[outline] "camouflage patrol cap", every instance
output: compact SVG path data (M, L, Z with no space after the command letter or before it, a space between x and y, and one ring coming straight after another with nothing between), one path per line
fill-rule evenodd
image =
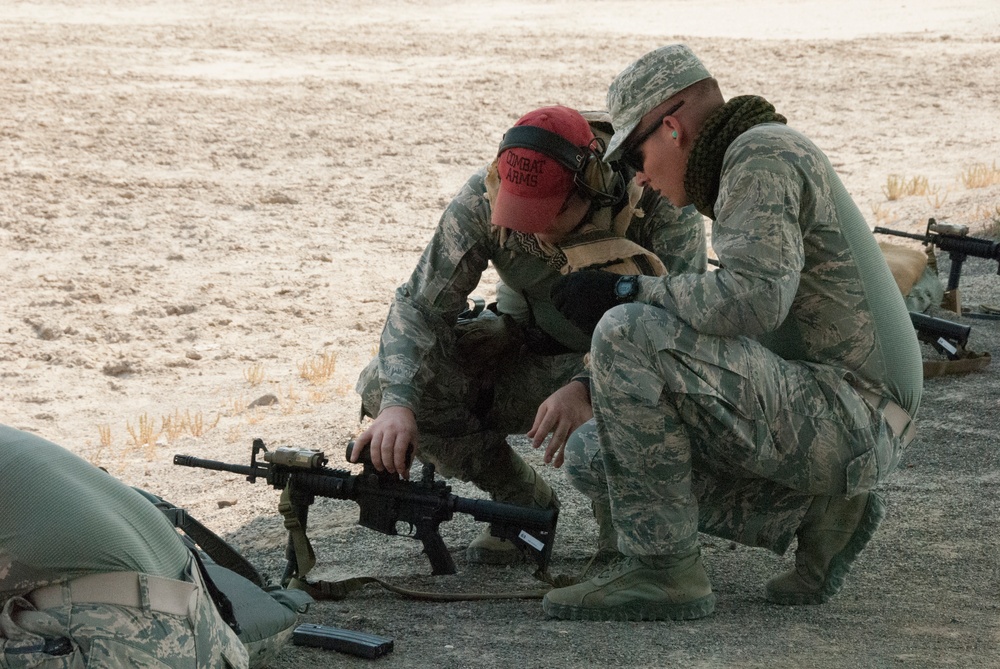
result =
M646 114L677 93L711 75L690 48L683 44L673 44L659 48L644 55L619 74L611 84L607 96L607 104L615 131L605 154L605 161L617 160L622 152L625 141Z

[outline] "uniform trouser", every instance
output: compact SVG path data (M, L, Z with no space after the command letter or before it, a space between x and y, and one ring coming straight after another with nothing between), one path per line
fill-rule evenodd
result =
M460 361L457 354L438 355L423 362L435 372L421 396L416 417L419 434L418 456L421 461L433 463L440 474L471 482L501 501L528 503L530 499L520 499L505 488L504 473L510 471L513 452L507 441L508 435L525 433L531 427L539 405L553 392L567 383L583 369L583 353L540 355L523 349L484 365L472 364ZM377 357L361 373L356 388L362 399L362 410L366 415L377 416L382 400Z
M592 390L595 418L572 435L566 451L566 471L573 485L598 503L610 503L621 552L630 555L671 555L695 549L698 530L783 554L815 495L852 496L871 489L895 468L903 450L884 420L850 385L851 374L834 367L783 360L753 340L702 335L661 308L629 303L609 311L599 323L592 342Z
M157 588L151 587L146 577L129 572L105 575L117 582L106 595L92 593L77 601L73 581L48 587L44 598L33 593L7 599L0 611L0 668L66 669L142 667L148 669L245 669L248 665L248 653L236 635L219 616L192 558L185 570L185 580L177 581L155 577ZM123 592L126 577L131 577L136 597L135 605L109 604L104 600L129 599Z

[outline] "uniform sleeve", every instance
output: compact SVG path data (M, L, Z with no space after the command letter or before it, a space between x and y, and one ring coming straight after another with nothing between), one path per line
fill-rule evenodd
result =
M656 254L664 264L669 275L704 272L707 265L705 218L692 206L679 209L648 187L639 202L639 208L644 212L643 216L634 218L626 232L628 238Z
M390 406L404 406L418 412L418 400L433 371L423 363L434 351L452 346L454 337L453 330L459 313L466 308L468 296L476 287L494 252L496 243L490 229L488 204L481 171L472 177L444 211L434 235L422 254L409 280L397 289L381 336L379 351L379 374L383 398L380 410Z
M802 194L804 190L803 176L780 146L759 141L742 143L738 140L728 151L723 167L718 198L715 207L717 218L712 228L712 243L721 265L717 271L641 280L639 300L661 306L676 314L699 332L722 336L757 336L777 329L790 311L804 263L804 250L799 220Z

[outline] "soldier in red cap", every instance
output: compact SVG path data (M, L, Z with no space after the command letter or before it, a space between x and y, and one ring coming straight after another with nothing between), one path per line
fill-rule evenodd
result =
M583 114L560 105L526 113L504 136L495 160L474 174L448 206L409 280L397 289L381 338L378 355L361 374L356 387L362 398L362 413L375 419L356 440L354 459L369 445L374 466L408 477L410 448L422 462L434 463L439 473L471 482L499 501L548 508L558 504L550 485L509 446L507 436L527 432L536 447L551 433L547 459L559 467L566 437L593 414L574 400L590 397L584 361L591 337L561 315L548 298L556 278L583 268L600 268L631 276L705 271L706 244L703 220L695 210L680 210L633 180L634 175L600 159L612 129L605 112ZM488 529L468 547L471 562L507 564L522 558L511 543L490 536ZM496 302L474 318L459 318L490 263L500 277ZM610 512L595 508L599 520Z

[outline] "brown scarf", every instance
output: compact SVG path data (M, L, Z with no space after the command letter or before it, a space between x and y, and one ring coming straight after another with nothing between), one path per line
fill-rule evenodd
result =
M754 126L769 122L786 123L786 118L775 112L775 107L760 96L746 95L733 98L713 113L705 122L694 144L687 163L684 186L686 194L702 214L714 220L714 204L718 195L722 166L726 150L736 138Z

